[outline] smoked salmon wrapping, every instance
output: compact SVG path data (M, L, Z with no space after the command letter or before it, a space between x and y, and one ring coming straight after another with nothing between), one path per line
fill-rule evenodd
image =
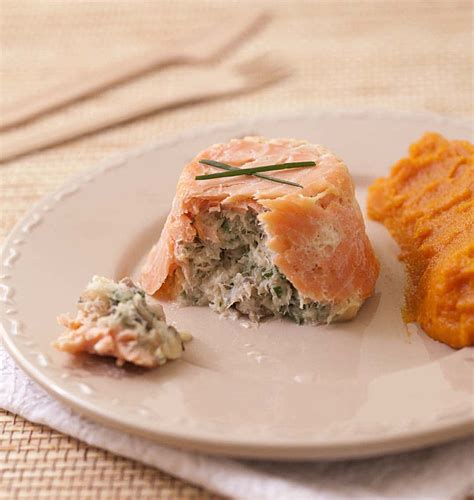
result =
M428 335L455 348L474 345L474 147L470 142L457 140L450 141L436 133L427 133L418 142L411 145L408 157L401 160L392 168L390 176L376 181L369 190L368 205L369 216L385 225L402 248L401 259L406 263L408 275L404 319L408 322L417 321Z
M345 164L325 147L294 139L267 140L261 137L246 137L215 145L202 152L185 167L178 182L176 196L159 240L150 252L141 273L140 282L146 292L164 300L177 300L184 304L207 305L220 313L237 311L255 321L266 316L286 316L299 323L317 324L353 318L365 300L372 294L379 271L379 266L367 237L363 220L354 192L353 183ZM315 167L269 172L275 177L299 183L302 188L279 183L249 175L196 181L195 175L217 173L216 168L198 163L202 159L214 160L239 168L304 161L315 161Z

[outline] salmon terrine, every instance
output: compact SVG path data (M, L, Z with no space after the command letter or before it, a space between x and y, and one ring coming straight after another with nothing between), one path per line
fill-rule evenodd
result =
M344 163L323 146L293 139L268 140L261 137L247 137L215 145L203 151L185 167L178 182L176 195L160 238L149 254L140 276L140 283L146 292L162 300L176 300L187 305L208 305L217 312L237 311L255 321L267 316L285 316L299 323L318 324L353 318L363 303L373 292L379 268L365 230L364 222L354 192L353 182ZM221 162L233 167L246 168L290 162L315 161L315 167L279 171L276 177L301 185L297 187L249 175L196 181L196 175L216 173L216 168L199 163L203 159Z

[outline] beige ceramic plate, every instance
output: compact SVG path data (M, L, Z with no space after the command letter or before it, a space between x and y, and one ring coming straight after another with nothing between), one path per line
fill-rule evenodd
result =
M383 269L374 295L353 322L325 327L299 327L288 321L269 321L256 328L220 318L206 308L166 308L169 319L196 336L182 359L152 371L116 368L111 362L89 357L74 359L49 347L60 330L54 319L58 312L73 310L79 292L94 273L116 278L135 274L140 262L159 234L169 209L180 170L198 151L213 143L249 134L303 138L326 145L347 162L356 183L358 200L364 208L367 186L390 167L425 130L439 131L451 138L468 138L471 131L467 122L432 116L418 116L383 113L342 113L329 112L260 119L198 131L88 172L68 183L62 190L41 202L18 224L4 245L0 281L0 308L6 346L19 364L48 391L87 416L128 432L141 434L165 444L217 454L282 459L312 458L327 459L358 457L409 449L468 434L473 428L473 349L455 350L429 339L414 326L406 327L400 319L404 273L397 259L397 247L382 226L368 221L368 232Z

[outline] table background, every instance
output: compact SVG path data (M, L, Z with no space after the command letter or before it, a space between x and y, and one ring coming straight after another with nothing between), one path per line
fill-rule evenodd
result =
M0 105L4 106L55 83L80 76L82 71L133 55L166 42L195 37L219 23L229 23L236 14L242 14L260 4L273 12L273 20L258 37L253 38L231 57L235 61L264 52L287 61L292 69L292 77L273 87L240 97L163 112L118 128L0 166L0 241L32 203L58 187L71 175L110 156L204 124L267 113L314 108L382 108L445 113L460 116L473 116L473 2L441 0L353 1L197 1L191 0L119 1L0 0ZM210 498L210 494L154 469L88 446L73 439L0 410L0 498L51 498L68 495L74 498ZM179 67L152 74L69 107L28 126L40 132L88 114L98 114L118 105L122 107L165 86L187 89L192 82L193 67ZM20 129L0 134L0 143L7 136L22 136Z

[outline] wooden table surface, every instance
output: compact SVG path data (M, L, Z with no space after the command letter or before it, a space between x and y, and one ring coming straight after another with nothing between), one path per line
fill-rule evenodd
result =
M159 46L162 42L194 37L220 23L231 23L233 16L261 4L273 12L273 20L258 37L243 45L231 58L236 61L255 54L267 53L286 60L292 69L292 77L273 87L243 96L160 113L121 127L17 160L0 166L0 239L4 238L12 226L35 201L57 188L71 175L110 156L204 124L267 113L316 108L382 108L445 113L458 116L473 116L473 61L472 38L473 4L470 0L326 1L195 1L189 0L141 1L112 1L0 0L0 105L5 105L55 83L80 76L83 71ZM140 498L209 498L210 494L160 471L88 446L62 434L5 412L0 412L0 498ZM27 126L39 132L88 114L97 116L116 106L126 106L147 93L157 92L166 85L185 89L192 81L193 67L175 67L142 78L66 108ZM24 127L0 135L0 146L6 136L21 137Z

